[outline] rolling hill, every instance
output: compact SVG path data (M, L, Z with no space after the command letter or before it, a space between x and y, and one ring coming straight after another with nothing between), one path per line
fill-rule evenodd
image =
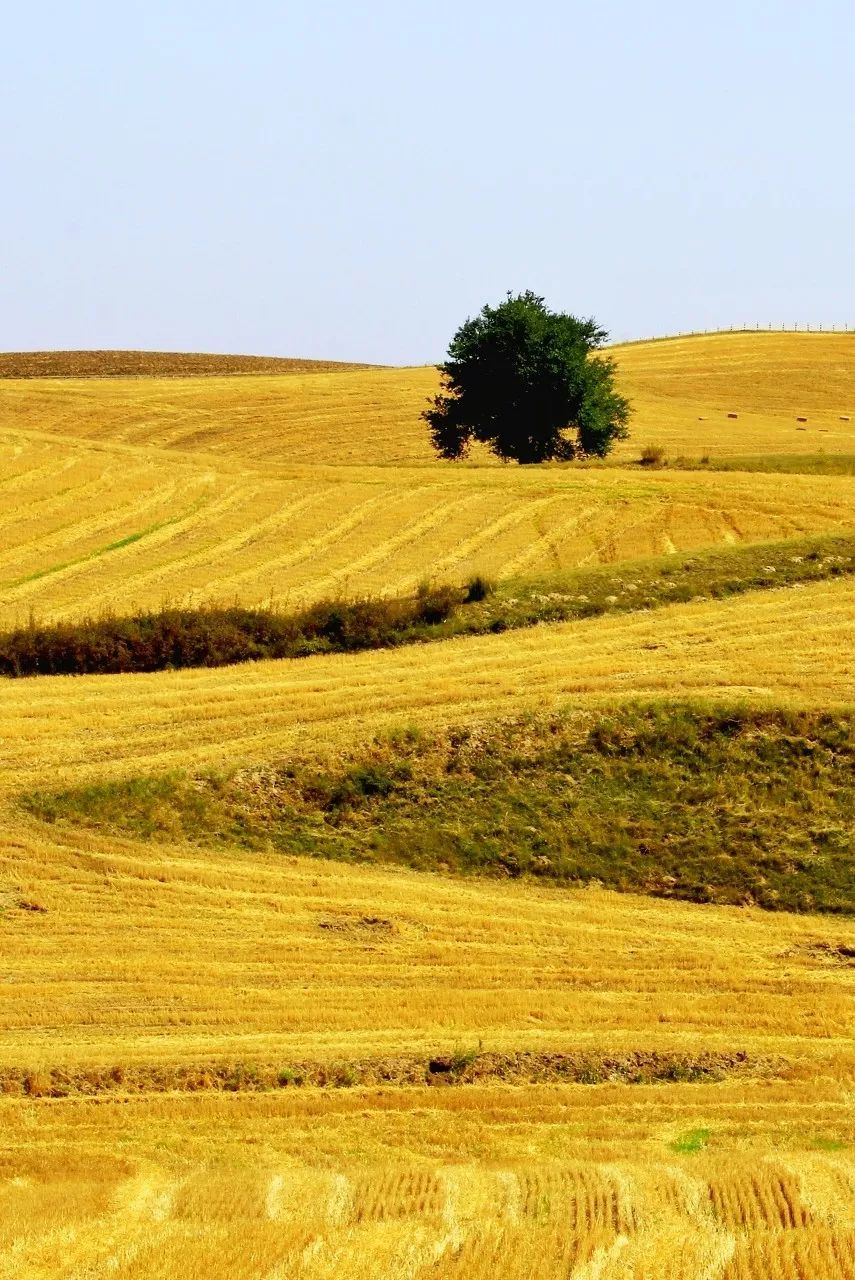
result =
M851 916L703 905L540 881L494 867L492 880L438 871L330 860L212 825L202 802L239 772L246 804L288 811L287 779L308 768L321 797L357 752L363 793L381 801L396 742L464 741L487 778L494 737L527 712L599 722L632 704L663 716L719 707L720 750L737 723L727 707L826 717L826 740L782 731L809 787L828 790L827 812L786 795L809 849L779 854L790 877L852 855L851 783L833 735L855 706L855 578L764 590L396 649L140 675L25 678L0 684L0 1274L3 1279L332 1280L332 1276L472 1280L855 1280L855 1130L851 1110L854 934ZM611 563L630 592L640 556L854 528L855 475L815 475L817 457L855 455L853 335L731 334L615 347L623 382L638 408L632 439L613 465L524 468L433 462L417 419L435 371L211 364L223 358L48 355L38 365L0 357L0 620L70 616L172 600L300 601L337 593L410 591L425 576L458 581L475 570L518 580L578 564ZM103 800L148 779L182 779L182 816L156 790L150 830L137 830ZM768 854L761 790L730 799L743 844ZM633 462L646 442L736 467L644 470ZM444 771L442 800L461 842L470 775ZM504 831L545 829L524 795ZM742 750L772 750L750 718L740 730ZM697 779L696 805L708 818L721 792ZM96 821L46 803L65 788ZM724 839L709 857L725 875L737 856ZM607 750L622 761L632 747L618 726ZM429 777L419 796L427 814L440 803ZM584 778L610 809L605 775ZM569 769L556 780L568 794L581 783ZM671 755L693 762L677 733Z
M732 471L556 466L529 471L476 458L466 465L433 462L418 412L437 383L434 369L381 369L222 376L222 357L210 357L217 372L201 377L7 379L0 384L0 624L94 612L216 600L289 606L327 594L404 593L428 575L458 581L477 571L501 577L744 540L759 541L851 526L855 476L810 474L825 460L855 456L855 426L840 420L855 402L855 335L761 334L679 339L614 348L623 384L637 407L632 436L615 459L630 464L644 443L660 442L674 455L709 456ZM789 474L776 475L783 457Z

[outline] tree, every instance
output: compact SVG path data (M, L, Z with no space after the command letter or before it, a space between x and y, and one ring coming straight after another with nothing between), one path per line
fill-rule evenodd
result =
M626 437L630 405L614 388L614 362L607 356L591 354L603 346L608 335L594 320L548 311L544 299L529 291L508 297L496 307L484 306L479 315L461 325L450 343L446 362L439 366L444 388L422 415L429 424L434 447L444 459L465 458L474 439L483 442L502 459L530 463L589 456L605 456L616 441Z

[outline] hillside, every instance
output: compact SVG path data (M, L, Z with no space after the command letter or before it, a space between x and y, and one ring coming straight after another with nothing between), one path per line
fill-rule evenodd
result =
M251 463L426 464L434 461L420 413L438 387L435 368L363 368L288 361L252 363L252 358L179 356L168 368L169 377L40 379L32 375L17 381L8 372L0 396L0 429L47 431L79 438L207 452ZM675 456L719 458L771 454L855 454L855 334L760 333L711 335L613 347L621 388L634 405L631 439L618 447L616 458L635 461L643 444L659 441ZM182 361L199 361L209 377L176 376ZM77 353L46 353L55 368L74 369ZM15 370L17 356L0 356L0 369ZM230 359L239 362L238 376L228 376Z
M613 347L622 385L634 403L633 445L648 439L662 443L673 455L708 456L827 453L855 453L855 333L757 333L722 333ZM726 417L730 412L739 414L736 422Z
M26 620L32 611L40 619L171 603L227 602L272 603L280 608L328 594L407 594L426 576L459 582L475 571L506 577L718 545L732 545L851 528L855 509L855 476L765 475L659 471L433 467L429 468L304 467L256 469L199 455L79 443L7 432L0 445L6 466L0 492L0 626Z
M855 403L855 334L759 334L676 339L614 348L624 387L636 405L632 435L615 460L630 465L645 443L660 442L672 456L708 457L733 470L648 470L632 466L504 468L479 456L466 466L433 461L419 413L437 382L434 369L374 369L280 375L6 380L0 388L0 532L0 626L35 616L46 619L99 611L213 600L285 607L329 593L403 593L429 574L457 581L476 571L503 577L734 542L759 541L853 526L855 424L841 421ZM836 457L842 474L822 474Z
M504 583L482 608L506 611L493 630L404 647L132 675L33 676L0 682L0 1280L448 1280L855 1280L853 1072L852 761L855 744L855 578L846 540L803 548L785 538L855 530L854 448L855 336L736 334L615 347L637 422L617 465L522 468L432 461L418 419L434 370L280 371L159 365L157 376L135 376L117 352L112 376L7 377L0 385L0 624L205 600L294 604L324 596L412 592L423 578L460 582L477 570ZM591 606L590 592L566 571L602 565L604 613L549 622L555 603ZM647 441L735 468L642 468L633 461ZM545 611L535 626L512 620L534 603ZM668 596L676 573L694 598ZM816 473L835 454L841 474Z
M169 845L146 849L89 834L49 836L24 827L2 855L8 906L0 921L5 981L1 986L3 1167L0 1171L0 1275L16 1279L109 1274L132 1280L274 1275L460 1277L562 1280L593 1260L607 1279L653 1275L685 1280L718 1273L730 1280L850 1278L854 1168L845 1146L855 1138L845 1085L853 971L834 959L853 931L837 922L653 902L596 892L560 893L249 855L207 856ZM460 1084L428 1063L457 1063L472 1083Z
M35 677L16 681L4 689L2 777L4 789L34 787L46 773L54 784L241 759L261 760L277 753L322 754L357 742L390 725L446 724L569 703L577 707L603 706L629 697L742 698L794 706L823 707L855 702L855 580L776 591L753 592L734 599L667 606L655 611L561 623L392 650L130 676Z

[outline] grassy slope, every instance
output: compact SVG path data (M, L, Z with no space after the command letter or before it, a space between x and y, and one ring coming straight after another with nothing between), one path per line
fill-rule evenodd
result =
M707 1053L747 1054L758 1075L799 1076L825 1063L832 1076L845 1068L854 972L841 949L855 942L852 924L847 920L690 904L525 883L457 879L410 871L283 856L274 850L203 850L169 839L147 844L107 833L49 827L27 815L2 813L0 948L5 981L0 986L0 1078L21 1092L14 1071L67 1070L82 1089L88 1069L122 1067L131 1081L136 1070L242 1062L259 1068L408 1059L454 1053L561 1053L617 1055L638 1051L691 1058Z
M669 703L582 716L569 714L453 728L439 735L397 731L331 767L277 765L208 777L153 777L93 785L65 792L38 791L23 796L23 807L42 819L85 823L154 841L180 836L206 846L240 846L355 861L395 862L421 869L515 877L526 875L707 902L755 903L768 908L855 913L855 726L851 713L786 713L725 706L711 710Z
M393 647L466 635L488 634L542 623L653 609L671 603L710 598L721 599L759 589L801 586L855 574L855 533L804 538L633 561L631 565L555 571L541 577L508 579L495 586L476 576L463 588L440 584L422 587L411 597L320 601L299 613L227 608L164 609L125 615L112 611L100 617L42 625L30 619L26 625L0 635L0 675L9 676L143 672L190 667L215 667L249 661Z
M700 601L639 613L554 624L385 651L311 657L297 662L270 661L212 670L199 669L134 676L45 677L16 680L4 686L2 780L6 790L39 786L46 773L59 785L145 772L269 757L274 753L322 754L344 748L394 723L439 726L565 704L584 708L607 705L626 698L747 698L760 703L822 708L850 704L855 688L852 666L855 584L847 578L777 591L753 592L725 601Z

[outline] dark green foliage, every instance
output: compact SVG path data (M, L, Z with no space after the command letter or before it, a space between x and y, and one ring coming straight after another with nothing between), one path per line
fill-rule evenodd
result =
M424 587L414 599L381 599L322 601L297 614L283 615L270 610L241 608L165 609L158 612L40 626L31 624L0 636L0 674L10 676L147 672L171 668L214 667L262 659L305 656L311 653L379 648L428 637L423 630L446 621L463 598L461 591L449 586Z
M440 366L445 388L424 413L438 454L449 459L465 457L473 440L482 442L502 459L530 463L589 456L604 457L616 441L625 437L630 405L614 388L614 361L603 355L592 355L606 342L607 334L594 320L548 311L544 299L530 292L511 296L496 307L485 306L476 318L465 321L451 341L446 362Z
M305 764L220 777L139 779L22 798L23 807L44 820L86 822L143 838L174 838L358 861L394 862L425 870L512 877L531 876L573 884L600 883L616 889L705 902L830 912L855 911L855 711L828 714L657 702L595 715L570 714L459 728L429 737L405 732L374 742L348 761L324 768Z
M475 574L465 585L464 603L479 603L494 594L496 588L493 582L480 574Z

